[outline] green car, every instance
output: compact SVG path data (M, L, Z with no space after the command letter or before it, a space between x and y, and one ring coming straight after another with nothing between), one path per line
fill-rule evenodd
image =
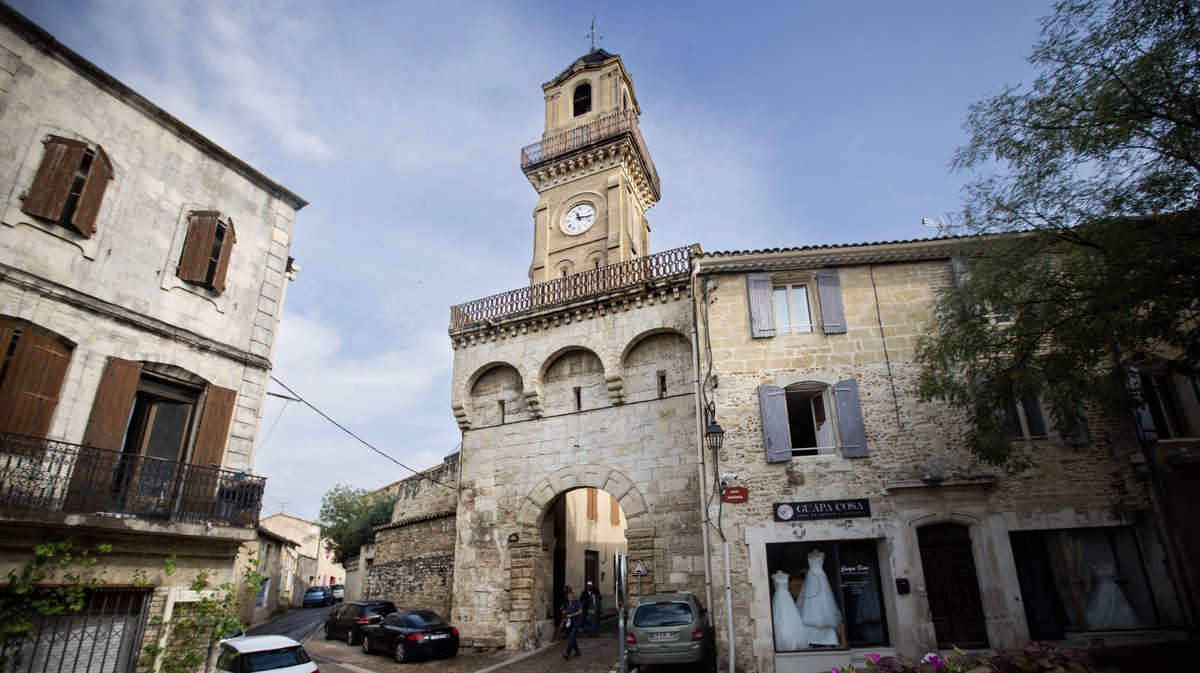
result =
M627 626L626 639L626 649L628 661L633 664L644 665L655 664L695 663L705 660L712 633L706 621L706 611L693 594L687 593L649 595L644 598L635 610Z

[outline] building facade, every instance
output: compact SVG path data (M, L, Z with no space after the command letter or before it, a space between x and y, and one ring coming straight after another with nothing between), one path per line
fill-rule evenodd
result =
M168 634L152 618L172 614L198 571L208 569L216 583L232 580L239 546L253 540L265 481L249 472L290 266L289 251L296 214L305 202L108 75L5 5L0 7L0 290L0 549L4 572L31 562L33 545L70 536L89 549L110 543L113 551L92 572L103 573L104 588L91 593L81 617L98 628L65 621L41 624L23 647L28 665L71 671L63 653L99 648L109 653L103 670L133 670L142 643L165 642Z

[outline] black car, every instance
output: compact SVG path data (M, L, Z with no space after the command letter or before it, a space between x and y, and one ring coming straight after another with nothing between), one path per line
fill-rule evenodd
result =
M362 632L362 651L368 654L375 651L392 652L397 662L405 662L416 658L436 656L454 657L459 650L459 631L434 612L426 610L401 610L387 615L379 624L367 626Z
M356 644L361 636L364 627L381 622L386 615L396 612L396 608L392 602L380 600L366 600L345 603L332 612L325 622L324 628L325 638L330 639L341 637L350 645Z

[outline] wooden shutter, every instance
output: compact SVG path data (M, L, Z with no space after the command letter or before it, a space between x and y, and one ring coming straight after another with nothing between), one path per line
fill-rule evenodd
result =
M223 294L225 287L225 281L226 275L230 262L233 245L236 239L232 220L228 221L219 256L217 268L214 276L211 289L218 294Z
M846 333L847 329L838 271L834 269L816 271L816 275L822 319L822 331L827 334L840 333Z
M767 463L784 462L790 461L792 456L792 447L791 434L788 419L785 390L781 387L768 385L759 385L758 390L765 455Z
M201 467L221 467L235 407L237 395L236 391L208 385L191 458L188 462Z
M121 450L142 371L142 363L113 357L109 357L93 403L84 437L84 444L113 451Z
M1140 375L1136 368L1127 365L1127 379L1129 391L1139 399L1139 404L1135 411L1135 425L1140 440L1150 442L1158 441L1159 435L1148 405L1141 381Z
M598 493L597 489L591 488L586 488L586 515L588 520L598 520Z
M24 330L17 339L16 347L3 382L0 386L0 431L45 438L49 431L60 396L71 354L71 347L42 334ZM15 332L11 325L4 325L0 340L6 352Z
M969 275L968 265L965 259L958 255L953 255L950 259L951 269L955 286L961 288L967 282Z
M77 232L88 238L96 232L96 222L104 195L112 175L112 164L103 150L98 145L76 208L71 220Z
M79 141L51 135L44 141L45 149L41 163L30 188L26 193L21 209L28 214L57 222L61 217L76 174L81 166L87 150L87 144Z
M619 526L620 522L620 511L621 513L619 502L616 497L610 494L610 524L613 526Z
M746 276L748 296L748 305L752 338L763 338L774 337L776 333L772 292L772 280L770 274L758 273L751 273Z
M868 455L865 433L865 427L861 409L856 378L842 381L838 382L834 385L835 405L838 417L838 425L843 456L849 458L864 457Z
M189 214L188 231L181 254L177 274L182 280L206 285L207 279L207 272L216 233L217 222L219 214L215 211L194 211Z

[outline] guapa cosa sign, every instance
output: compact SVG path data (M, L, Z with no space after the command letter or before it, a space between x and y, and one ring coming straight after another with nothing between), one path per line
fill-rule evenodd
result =
M847 518L870 517L869 500L861 499L827 500L785 503L775 503L773 507L774 521L781 522L841 518Z

